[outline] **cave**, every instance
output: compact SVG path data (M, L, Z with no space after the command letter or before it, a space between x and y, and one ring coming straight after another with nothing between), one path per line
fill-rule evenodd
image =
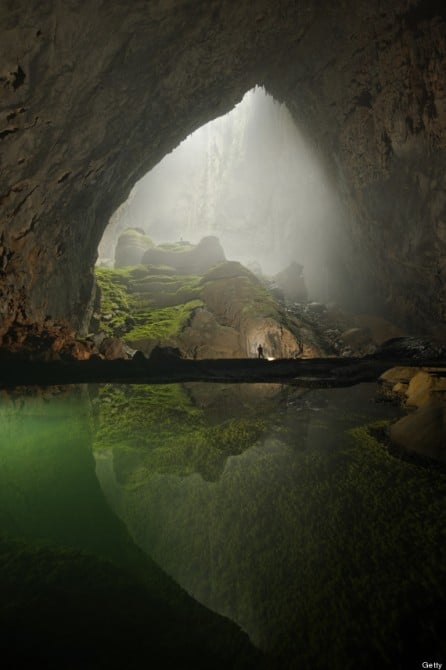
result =
M112 4L106 10L95 6L43 7L38 3L7 4L2 8L3 92L1 138L2 146L2 335L18 324L43 324L47 317L81 332L86 329L94 285L92 271L100 239L112 213L127 197L133 185L194 129L231 109L248 90L259 84L278 100L286 104L296 123L317 151L346 208L344 227L352 246L343 265L354 292L350 300L391 316L415 331L442 332L444 313L445 186L444 181L444 16L433 2L386 3L375 9L364 3L336 7L282 2L276 8L262 2L236 8L221 2L210 5L185 2L174 8L162 3L153 6Z
M446 10L437 0L330 1L130 0L50 2L4 0L0 9L1 90L0 117L0 333L2 446L0 476L0 578L6 598L0 610L0 642L5 654L40 667L138 667L160 654L167 667L266 668L403 668L414 661L441 664L446 654L442 625L446 608L446 573L441 557L444 540L446 381ZM234 110L256 89L273 99L320 168L330 192L333 215L331 230L307 228L318 243L313 268L308 274L292 229L273 224L274 243L287 251L298 299L278 266L272 279L248 268L249 259L236 257L238 239L228 237L226 257L212 227L191 245L171 250L188 228L172 233L162 221L155 226L157 244L144 240L148 260L109 269L100 267L101 240L138 183L193 133ZM344 350L317 338L312 323L326 336L332 333L336 314ZM141 298L141 284L159 287L161 303ZM377 323L382 332L378 340L362 339ZM181 264L171 272L172 256ZM206 255L214 262L198 266Z

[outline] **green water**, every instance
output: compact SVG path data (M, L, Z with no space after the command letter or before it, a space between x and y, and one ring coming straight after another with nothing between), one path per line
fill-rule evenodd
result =
M189 385L77 388L1 396L0 435L1 646L11 657L44 667L73 668L131 667L314 668L418 668L422 661L446 661L443 620L446 612L445 515L446 476L437 470L393 457L376 437L400 413L396 407L375 402L375 385L361 385L350 389L306 391L273 385ZM163 660L154 662L158 650Z

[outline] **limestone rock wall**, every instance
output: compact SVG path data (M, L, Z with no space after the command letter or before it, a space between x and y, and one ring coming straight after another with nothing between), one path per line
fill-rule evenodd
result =
M43 322L47 316L82 330L86 323L93 286L92 268L101 236L110 215L127 196L134 183L196 127L228 110L255 84L264 85L277 99L284 101L321 156L349 209L344 229L355 250L333 258L332 274L343 272L356 290L356 301L374 303L379 309L419 325L443 320L445 299L446 194L445 169L446 117L445 70L446 48L445 12L437 2L409 0L390 2L289 0L234 3L229 0L184 0L180 2L131 0L48 2L33 0L6 0L0 6L0 158L0 336L16 323Z

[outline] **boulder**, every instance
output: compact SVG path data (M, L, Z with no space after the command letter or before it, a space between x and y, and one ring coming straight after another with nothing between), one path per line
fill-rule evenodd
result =
M115 251L115 268L138 265L141 264L143 256L147 250L153 247L153 241L146 235L142 229L134 228L128 228L119 236Z
M424 457L446 463L446 405L442 404L437 405L431 404L421 408L398 421L390 427L390 436L391 442L399 447L420 455Z
M417 371L415 375L411 378L406 391L406 405L419 408L433 403L437 404L446 400L446 377L437 375L435 369L431 368L426 369Z
M125 347L124 343L120 339L116 338L111 338L107 337L102 340L99 349L101 355L107 360L127 359L128 357Z
M181 358L183 357L179 348L170 346L162 346L156 345L152 350L149 357L151 362L158 362L169 361Z
M401 329L382 317L366 314L362 314L354 316L354 322L357 327L367 330L371 339L375 345L379 346L390 339L405 335Z
M181 274L201 274L205 272L210 268L224 261L225 255L222 247L217 237L213 236L208 236L201 239L199 243L191 249L179 250L157 247L148 249L144 254L142 258L142 263L146 265L163 265L171 267L177 272Z
M241 347L239 333L232 327L221 325L217 320L213 314L205 309L198 309L194 314L190 324L184 329L178 339L181 347L185 352L186 356L192 358L237 358L243 356L244 352Z
M350 328L342 333L340 336L341 341L344 346L349 348L352 353L358 355L363 355L373 353L376 348L367 329L361 328Z

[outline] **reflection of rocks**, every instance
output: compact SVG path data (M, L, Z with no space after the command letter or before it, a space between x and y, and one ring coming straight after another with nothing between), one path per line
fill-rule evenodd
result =
M268 414L281 408L286 399L288 392L288 388L278 384L259 383L249 384L224 384L192 382L183 385L196 407L204 410L208 421L212 422L222 417L223 413L228 413L232 417L258 417Z
M371 390L355 405L364 388L315 393L292 389L296 407L299 399L308 405L308 412L295 411L292 403L275 426L276 430L244 453L229 458L219 480L205 481L197 473L179 477L160 469L147 472L136 458L123 464L106 454L98 474L104 493L137 542L198 601L238 622L255 644L278 655L277 668L302 667L306 668L353 667L350 661L365 658L367 670L389 666L383 654L399 645L406 629L400 625L406 615L420 621L410 608L414 597L425 604L432 597L424 591L425 580L433 577L441 584L442 575L435 547L443 531L438 517L429 522L445 483L433 480L432 490L422 491L423 472L394 459L367 443L354 447L344 433L357 413L383 411L383 407L370 403ZM206 389L200 384L190 386L190 391L206 406ZM395 604L395 580L403 569L406 578L400 585L403 597ZM326 411L313 412L325 400L331 402ZM412 542L410 556L403 540L409 534ZM387 522L398 509L398 524ZM223 400L220 421L228 419ZM390 492L382 481L396 483ZM376 590L376 573L380 573L380 589ZM352 620L356 646L352 653ZM428 626L438 621L428 613ZM376 567L375 573L370 575L370 564ZM311 630L311 637L301 632Z

